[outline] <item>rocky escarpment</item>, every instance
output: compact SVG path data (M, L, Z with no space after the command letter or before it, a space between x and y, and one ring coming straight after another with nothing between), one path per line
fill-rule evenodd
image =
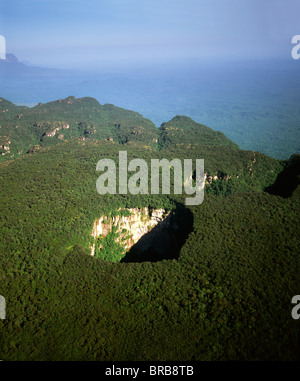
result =
M205 184L211 184L213 181L220 180L228 181L231 177L229 174L226 174L219 172L218 173L213 175L206 173L204 175Z
M9 153L10 153L10 146L11 142L9 137L1 136L0 137L0 153L1 155L5 155Z
M147 261L154 262L166 259L177 259L182 247L193 228L193 217L191 211L179 203L174 210L141 208L123 209L119 209L114 217L101 216L100 218L94 221L93 228L91 235L91 255L104 260L124 262L140 262Z
M119 243L124 249L124 254L144 236L150 232L155 227L159 226L160 231L168 228L170 224L171 212L163 209L155 209L150 211L147 207L139 209L137 208L119 210L120 214L113 217L102 216L94 222L92 233L93 241L91 248L91 255L94 256L97 249L100 251L100 257L102 248L101 239L107 237L113 230L115 235L115 242ZM144 248L145 250L148 248L146 244Z
M64 122L56 121L58 122L49 122L39 123L37 122L33 125L41 129L46 129L46 131L42 134L42 138L41 139L44 137L53 137L62 129L69 129L69 127L70 127L68 123ZM63 135L59 135L62 136L63 138Z

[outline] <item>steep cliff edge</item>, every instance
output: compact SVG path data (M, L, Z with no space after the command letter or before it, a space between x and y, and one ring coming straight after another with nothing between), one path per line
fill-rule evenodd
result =
M102 216L98 219L94 221L93 228L91 235L91 255L98 258L115 262L121 261L126 262L156 261L164 259L171 259L178 258L179 252L187 236L192 231L193 222L187 209L170 211L163 209L151 209L145 207L140 209L136 208L118 210L117 215L112 217Z
M165 229L169 227L171 212L163 209L155 209L150 211L147 207L140 209L136 208L121 210L119 210L120 214L113 217L102 216L94 222L92 236L94 241L91 247L91 255L93 256L102 257L101 253L102 249L105 249L105 239L112 235L114 239L113 241L118 244L123 250L123 255L146 234L150 232L155 226L159 225L160 229Z

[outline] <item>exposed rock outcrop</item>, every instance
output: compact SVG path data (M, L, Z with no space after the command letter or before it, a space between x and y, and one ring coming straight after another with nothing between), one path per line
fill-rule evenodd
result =
M102 216L94 222L92 234L94 241L93 245L91 247L91 255L94 256L98 237L106 237L112 230L113 226L117 227L116 231L117 235L116 242L125 247L123 251L127 251L145 235L150 232L159 223L162 229L168 227L171 214L171 212L167 212L163 209L155 209L151 211L146 207L141 209L136 208L126 209L126 213L128 216L122 214L112 217ZM99 246L101 251L101 242Z
M207 173L204 174L205 182L206 184L210 184L214 181L219 180L227 181L232 177L228 174L218 173L219 174L211 175Z
M57 122L50 122L38 123L38 122L33 125L36 127L38 127L43 129L47 128L47 131L42 134L42 138L46 136L47 137L54 137L57 133L59 131L62 129L69 129L70 127L68 123L59 121ZM60 136L62 135L63 137L62 133Z
M0 149L1 155L5 155L9 153L10 153L10 146L11 142L9 137L0 137Z

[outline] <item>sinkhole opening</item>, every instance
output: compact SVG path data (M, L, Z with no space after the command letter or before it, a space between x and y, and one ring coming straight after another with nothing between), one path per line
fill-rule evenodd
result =
M161 221L152 229L138 240L129 250L121 260L121 262L141 262L148 261L153 262L160 261L164 259L178 259L180 251L188 236L191 232L193 228L193 215L189 209L182 207L183 208L178 208L174 211L170 211L166 218Z
M91 248L91 254L96 258L109 261L125 263L132 262L144 262L146 261L155 262L167 259L178 259L180 251L188 236L193 231L193 215L191 211L182 204L178 204L173 210L143 208L139 209L138 208L118 210L119 214L109 218L103 216L94 222L93 232L94 242Z

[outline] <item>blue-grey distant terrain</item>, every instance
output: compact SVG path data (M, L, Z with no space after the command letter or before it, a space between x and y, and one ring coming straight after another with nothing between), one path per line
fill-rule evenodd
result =
M116 62L110 66L99 63L88 70L68 70L38 67L21 63L11 53L6 61L0 59L1 96L17 104L33 106L39 102L45 102L71 95L78 97L88 96L96 98L101 104L109 103L139 112L145 117L150 119L158 126L177 115L185 115L216 130L223 132L243 149L255 150L280 159L287 159L294 153L300 153L300 82L298 61L278 61L202 62L198 60L181 60L161 64L137 65Z

